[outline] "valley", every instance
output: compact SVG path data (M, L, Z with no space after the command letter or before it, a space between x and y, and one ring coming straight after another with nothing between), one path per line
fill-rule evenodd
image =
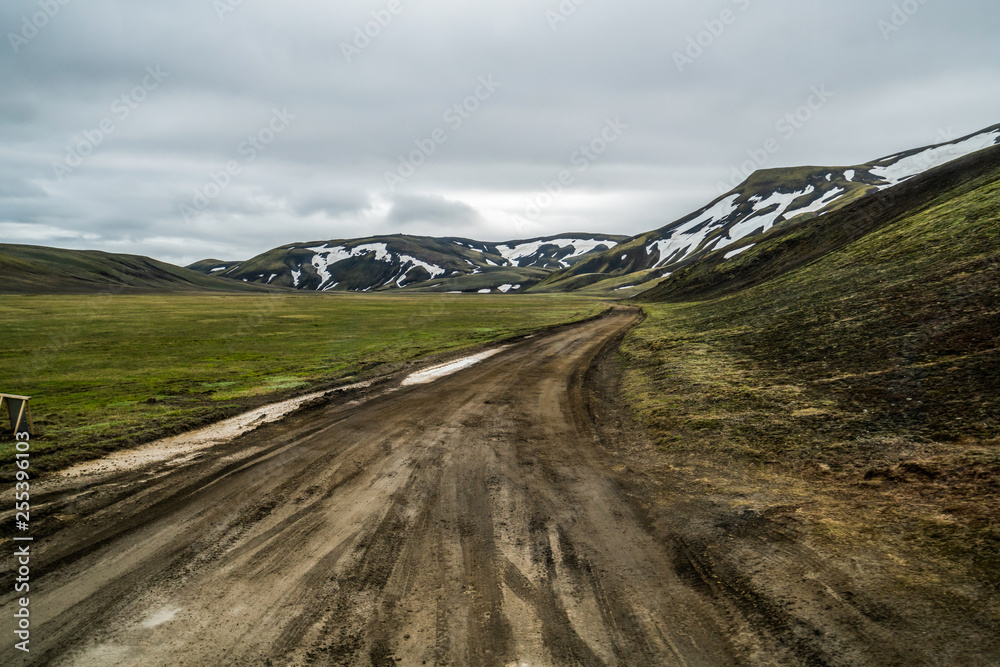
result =
M34 396L33 483L32 620L38 664L522 664L987 665L1000 661L1000 383L1000 145L1000 129L990 128L966 138L848 168L807 167L757 172L737 189L669 226L634 237L582 233L506 242L397 235L288 244L247 261L204 260L183 268L139 256L0 244L4 333L0 385ZM229 435L204 442L190 431L242 413L242 423ZM272 403L294 399L298 407L266 419ZM167 436L175 436L157 453L134 448ZM0 452L11 458L15 442L4 437Z

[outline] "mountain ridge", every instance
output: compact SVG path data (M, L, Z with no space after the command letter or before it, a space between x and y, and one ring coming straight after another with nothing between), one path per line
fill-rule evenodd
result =
M717 298L764 282L814 261L826 254L840 249L901 219L933 206L944 205L978 183L984 174L1000 173L1000 144L941 165L892 187L855 201L833 212L821 222L815 218L801 219L752 239L753 243L726 254L716 251L666 277L654 287L635 296L637 302L673 302Z
M607 234L573 233L500 242L486 242L460 237L435 237L398 235L290 243L268 251L246 261L234 263L206 259L187 267L227 279L316 291L371 291L417 287L442 291L519 291L538 283L550 272L568 267L590 254L612 248L625 237Z
M724 261L750 249L746 240L765 236L772 230L830 215L861 200L900 186L934 169L1000 144L1000 123L952 141L903 151L858 165L834 167L807 166L757 170L735 188L692 213L659 228L635 236L595 233L569 233L499 242L485 242L463 237L434 237L398 234L284 244L244 261L200 260L184 268L136 255L0 244L0 291L92 291L111 288L133 289L290 290L357 292L400 290L485 293L577 291L631 296L697 264L725 250Z
M645 271L641 282L648 283L666 277L717 250L735 246L745 238L766 233L773 227L786 224L800 218L819 217L837 210L861 198L894 187L936 167L1000 143L1000 128L998 124L952 141L905 151L857 165L842 167L795 167L758 170L737 187L694 212L658 229L631 237L611 251L596 255L547 277L535 290L571 291L612 278Z

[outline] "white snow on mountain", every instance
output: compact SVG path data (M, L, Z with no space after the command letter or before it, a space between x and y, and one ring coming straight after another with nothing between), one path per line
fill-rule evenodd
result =
M753 248L757 244L752 244L747 246L746 246L730 252L725 254L723 258L727 260L737 256Z
M697 249L708 235L714 231L736 211L738 207L739 194L735 194L721 200L698 217L691 221L684 224L668 238L650 243L646 248L647 255L652 255L654 250L659 253L659 259L654 269L664 265L679 253L678 259ZM702 226L702 230L690 231Z
M733 218L738 209L740 194L735 194L721 200L698 217L682 226L668 238L647 244L646 253L651 256L656 250L659 258L653 269L682 259L700 249L706 238L727 224L731 225L727 235L712 244L711 249L720 249L733 244L755 232L765 233L778 222L808 213L813 213L824 209L846 193L844 188L835 188L809 204L795 208L790 208L794 202L815 192L815 188L810 185L801 191L783 192L773 192L768 196L756 195L748 199L746 203L753 203L753 211L742 218Z
M846 189L842 188L835 188L814 202L803 207L786 212L785 217L789 220L797 216L822 210L846 193Z
M963 141L930 148L887 164L872 167L869 172L887 182L880 189L889 188L933 168L997 144L1000 139L1000 129L973 136ZM897 156L880 161L886 163Z
M310 262L320 277L320 283L316 290L325 291L335 288L340 282L330 284L333 279L330 267L342 261L357 257L362 257L374 252L376 261L392 263L395 255L390 251L385 243L371 243L357 246L351 249L341 246L330 247L326 245L306 248L316 253ZM397 259L402 266L400 273L389 282L401 288L405 283L404 278L412 268L419 266L423 268L430 274L432 279L448 273L446 269L423 261L408 255L398 255ZM294 285L298 286L301 273L293 271Z
M438 266L427 263L407 255L399 255L399 261L405 265L406 263L410 263L414 266L419 266L425 269L430 274L432 279L445 274L447 270Z
M497 246L497 250L510 264L515 265L522 259L536 255L543 246L554 245L563 250L572 246L573 252L559 260L564 267L569 265L566 260L575 258L593 251L599 246L614 247L617 243L609 240L581 239L559 238L561 239L532 241L515 245L506 244Z
M392 262L392 254L388 251L387 244L383 243L371 243L357 246L353 249L354 255L359 256L372 252L376 252L376 261Z

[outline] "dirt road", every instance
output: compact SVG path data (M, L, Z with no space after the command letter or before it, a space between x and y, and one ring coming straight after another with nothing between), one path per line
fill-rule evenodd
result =
M670 554L645 531L609 474L581 404L581 372L606 342L636 321L636 313L620 310L613 315L525 340L469 369L426 385L404 387L355 403L313 408L169 471L138 471L90 490L61 509L70 525L36 545L33 561L31 656L26 660L4 641L0 663L50 665L462 664L479 665L725 664L733 661L727 641L706 603L674 574Z
M704 509L685 500L666 510L651 510L631 468L622 465L622 443L599 389L607 384L594 360L640 317L622 308L604 317L521 340L474 366L427 384L376 388L323 403L194 456L119 472L33 497L52 530L32 546L31 654L18 653L9 637L0 646L2 665L529 665L916 664L930 652L898 633L901 624L759 516L698 518ZM2 597L3 627L9 627L16 596ZM4 563L4 580L12 579L11 563ZM770 580L778 592L763 594Z

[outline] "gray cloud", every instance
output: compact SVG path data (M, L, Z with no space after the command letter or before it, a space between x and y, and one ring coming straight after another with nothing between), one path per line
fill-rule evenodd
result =
M680 217L717 194L716 185L771 135L779 119L805 102L813 86L824 86L835 95L787 140L768 165L852 164L940 140L942 131L962 135L1000 121L1000 45L993 34L1000 8L989 3L926 2L911 16L894 14L895 0L793 1L721 0L711 3L588 0L552 29L557 0L519 0L474 4L445 0L410 3L348 62L342 50L387 3L382 0L329 3L245 2L220 17L212 3L192 0L72 0L29 38L19 33L41 6L32 0L13 0L0 6L0 79L0 240L141 253L184 264L207 255L237 260L292 241L388 233L455 234L497 241L573 230L637 234ZM524 208L600 131L606 119L621 116L629 128L541 214L528 220ZM232 161L240 168L196 216L181 212ZM393 191L385 179L433 137L444 138ZM483 76L502 83L495 93L466 109ZM266 131L275 109L295 115L284 130L270 138ZM80 148L88 152L68 174L54 167ZM142 90L150 67L169 73L155 88ZM249 161L245 148L250 137L267 140ZM693 39L690 61L679 71L677 54L686 55Z
M448 200L441 196L399 195L394 198L392 207L386 218L389 225L404 226L420 226L436 228L443 227L475 227L481 218L479 212L471 206L462 202Z

